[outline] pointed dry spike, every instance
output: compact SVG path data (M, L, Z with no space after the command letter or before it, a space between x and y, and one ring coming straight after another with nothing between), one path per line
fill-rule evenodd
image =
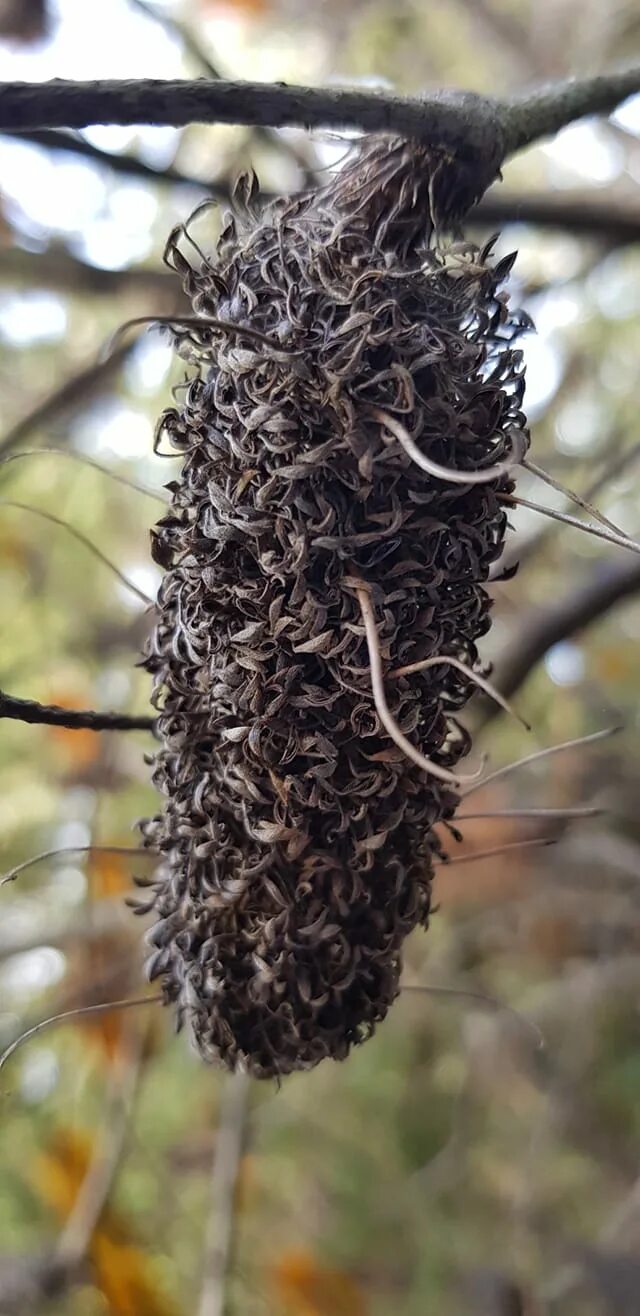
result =
M0 1054L0 1071L11 1056L27 1041L54 1024L66 1021L78 1017L115 1010L122 1010L161 1002L164 998L160 995L131 998L68 1010L48 1017L24 1032Z
M526 457L521 462L522 467L534 475L550 487L561 493L569 500L586 512L617 535L621 535L626 538L623 531L580 495L558 481L538 465Z
M405 677L441 664L448 664L454 667L465 675L506 711L523 725L527 731L531 731L531 725L520 715L500 692L487 680L458 658L446 655L435 655L429 658L415 662L393 670L388 674L390 678Z
M118 345L122 336L132 328L144 325L153 325L167 326L173 329L177 326L191 328L215 328L238 337L242 336L259 344L268 346L276 353L283 357L299 356L301 351L288 349L261 332L244 325L206 316L178 315L152 315L133 318L120 325L105 345L100 355L101 360L108 359Z
M499 855L503 853L531 848L541 848L555 844L556 837L537 838L525 839L508 843L457 857L453 857L446 860L434 861L434 868L448 868L454 865L463 864Z
M512 494L499 492L495 494L499 500L513 506L521 506L534 511L595 537L624 548L640 555L640 543L626 537L587 524L578 519L543 506L525 498Z
M534 752L513 763L504 766L495 770L473 785L461 792L461 799L466 798L486 785L520 768L529 764L558 753L608 738L622 730L621 726L615 726L578 738L569 740Z
M15 866L0 876L0 887L16 880L20 874L48 859L67 854L100 853L119 854L135 856L143 858L147 855L154 858L158 857L151 851L146 849L131 847L96 845L86 845L84 846L72 846L56 848L39 853L27 860Z
M513 428L511 433L512 449L510 457L487 468L464 472L438 464L425 456L411 438L405 426L398 420L379 408L373 408L371 414L394 435L407 454L422 470L443 481L462 484L483 484L501 478L522 462L526 448L526 438L522 432Z
M0 499L0 506L16 509L28 512L62 528L85 547L113 573L129 591L136 595L146 606L154 606L154 600L147 595L132 581L89 539L80 531L63 519L43 509L14 500Z
M23 450L10 454L0 459L0 465L8 464L25 458L42 455L50 455L59 456L76 461L99 471L114 481L130 488L167 506L169 501L165 496L145 485L129 478L113 470L92 458L76 451L49 447Z
M382 664L376 624L368 588L364 582L360 581L354 585L363 620L369 657L371 684L375 707L381 722L392 739L404 753L424 771L440 780L452 785L477 779L478 774L456 774L436 764L421 754L402 733L390 711L386 699L382 671Z
M503 1012L512 1015L523 1029L532 1034L535 1039L537 1050L546 1049L546 1041L541 1029L533 1021L528 1019L513 1007L497 998L471 989L453 988L427 985L407 984L401 983L400 987L401 991L471 1000L489 1007L497 1012Z
M511 809L465 813L455 813L455 823L477 819L508 818L518 818L531 819L538 818L565 819L600 816L604 812L601 808L588 806L578 806L565 808L541 807L537 808Z

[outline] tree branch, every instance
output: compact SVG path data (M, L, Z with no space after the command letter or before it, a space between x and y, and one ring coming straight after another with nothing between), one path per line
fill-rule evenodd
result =
M501 101L467 92L441 92L429 97L412 98L348 89L328 89L223 80L165 80L72 82L58 79L43 84L5 83L0 88L0 131L65 127L81 128L99 122L129 125L140 122L179 126L194 122L231 123L265 127L317 126L393 132L426 140L475 164L486 188L507 156L585 115L611 112L628 97L640 91L640 67L587 79L556 84L517 99Z
M61 151L91 159L98 164L103 164L117 174L142 178L152 181L197 189L223 200L228 200L230 193L227 185L208 181L189 174L173 166L168 165L159 170L137 156L112 153L95 145L84 137L65 131L42 129L17 130L0 128L0 134L21 141L25 141L45 149Z
M636 67L581 80L571 79L563 83L552 84L508 103L503 123L506 156L515 153L543 137L552 135L571 123L585 116L610 113L631 96L640 93L640 68Z
M0 249L0 283L25 284L93 296L111 295L129 291L144 294L150 292L174 304L180 295L178 282L174 273L157 267L133 266L113 270L96 267L76 257L62 244L54 243L45 252L37 253L18 248Z
M31 411L22 416L0 439L0 457L4 457L15 449L36 430L45 424L49 426L58 418L100 392L102 388L111 383L112 378L120 369L136 345L136 339L119 344L106 358L99 357L70 377L33 407Z
M471 223L526 224L547 228L568 229L577 234L596 237L611 245L619 246L640 241L640 209L617 201L609 195L607 204L597 201L590 193L568 192L547 195L536 193L521 196L492 188L468 217Z
M10 696L0 690L0 719L17 720L28 724L47 725L66 728L71 730L86 729L97 731L154 730L155 718L147 716L135 717L113 712L100 713L93 710L80 710L64 708L56 705L44 705L37 702Z
M626 559L609 564L602 564L594 569L587 583L565 596L548 608L539 609L519 620L517 633L495 662L492 680L504 696L510 696L520 688L531 671L553 645L581 631L607 613L617 604L640 590L640 562L636 559ZM482 715L482 726L494 719L498 710L487 704Z

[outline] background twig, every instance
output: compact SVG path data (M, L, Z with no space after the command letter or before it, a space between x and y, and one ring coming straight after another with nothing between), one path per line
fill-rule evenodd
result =
M245 1138L250 1079L246 1073L238 1071L226 1079L222 1090L211 1184L211 1210L205 1243L203 1282L197 1316L224 1316L226 1304L226 1291L233 1244L235 1212L238 1176Z

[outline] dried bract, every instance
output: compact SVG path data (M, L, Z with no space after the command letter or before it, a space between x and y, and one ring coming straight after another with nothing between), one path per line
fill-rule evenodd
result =
M162 859L146 908L156 913L150 973L189 1024L200 1054L266 1077L311 1067L325 1057L343 1058L385 1015L398 990L403 940L416 925L428 923L435 823L452 816L457 802L453 769L471 746L455 716L475 687L452 662L395 677L391 671L439 654L477 665L476 641L488 628L490 602L482 584L500 553L506 521L498 495L512 488L512 466L526 449L521 352L512 343L523 322L510 314L502 285L513 259L492 265L490 249L438 241L433 220L441 162L424 147L383 137L365 140L356 156L319 191L259 207L254 178L242 180L215 255L188 263L174 235L168 253L203 324L175 329L180 351L198 364L181 407L163 415L161 430L184 460L169 508L153 535L154 558L165 570L146 666L154 676L160 741L153 778L164 798L160 814L143 825L145 841ZM404 739L434 766L426 771L404 756L381 722L372 684L371 644L378 647L387 711ZM455 482L420 468L398 437L398 425L425 457L450 471L486 472L486 482ZM236 327L245 324L265 339L243 339ZM233 334L203 321L213 318L236 326ZM369 647L362 604L369 601Z

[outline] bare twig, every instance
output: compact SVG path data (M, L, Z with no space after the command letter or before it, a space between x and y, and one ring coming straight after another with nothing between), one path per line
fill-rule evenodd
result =
M496 493L497 499L512 506L521 506L539 513L554 521L567 525L584 533L640 555L640 543L620 533L614 533L602 527L594 526L577 518L511 493Z
M166 506L169 502L168 498L156 490L124 475L120 471L113 470L85 454L74 450L51 447L44 447L37 449L30 449L12 453L4 457L0 456L0 466L36 456L58 456L96 470L111 480L146 496Z
M487 785L522 767L544 758L594 742L607 738L620 732L621 727L616 726L550 746L534 752L517 761L506 765L493 771L471 786L465 789L461 794L461 798L465 798L482 789Z
M517 851L526 849L546 847L555 843L555 837L536 837L507 843L459 856L453 855L444 860L434 862L434 868L446 868L456 865L465 864L481 860L511 851Z
M155 719L148 716L137 717L111 712L100 713L94 710L81 710L65 708L55 705L44 705L34 701L10 696L0 690L0 719L10 719L32 724L62 727L72 730L86 729L96 731L154 730Z
M73 1019L111 1011L124 1010L163 1002L163 997L159 995L152 995L105 1002L97 1004L66 1010L41 1020L36 1024L21 1033L0 1055L0 1069L2 1069L11 1056L25 1043L49 1028L60 1023L65 1023Z
M90 1165L58 1242L55 1259L61 1268L74 1271L86 1257L94 1234L110 1195L121 1164L141 1075L145 1032L140 1030L128 1037L128 1052L113 1078L113 1087L107 1107L102 1138L94 1158Z
M27 512L63 529L86 548L118 578L123 586L133 594L144 604L152 607L155 601L142 590L107 557L97 545L80 531L64 519L46 510L15 500L1 498L0 507L8 508Z
M16 880L20 874L48 859L70 854L102 853L118 854L139 857L137 858L153 857L154 852L143 847L130 847L88 844L81 846L67 846L54 848L37 854L10 869L0 876L0 887Z
M224 1082L220 1106L211 1183L211 1207L205 1242L203 1281L197 1316L224 1316L226 1307L227 1285L233 1246L237 1185L246 1132L250 1076L245 1072L237 1071Z

